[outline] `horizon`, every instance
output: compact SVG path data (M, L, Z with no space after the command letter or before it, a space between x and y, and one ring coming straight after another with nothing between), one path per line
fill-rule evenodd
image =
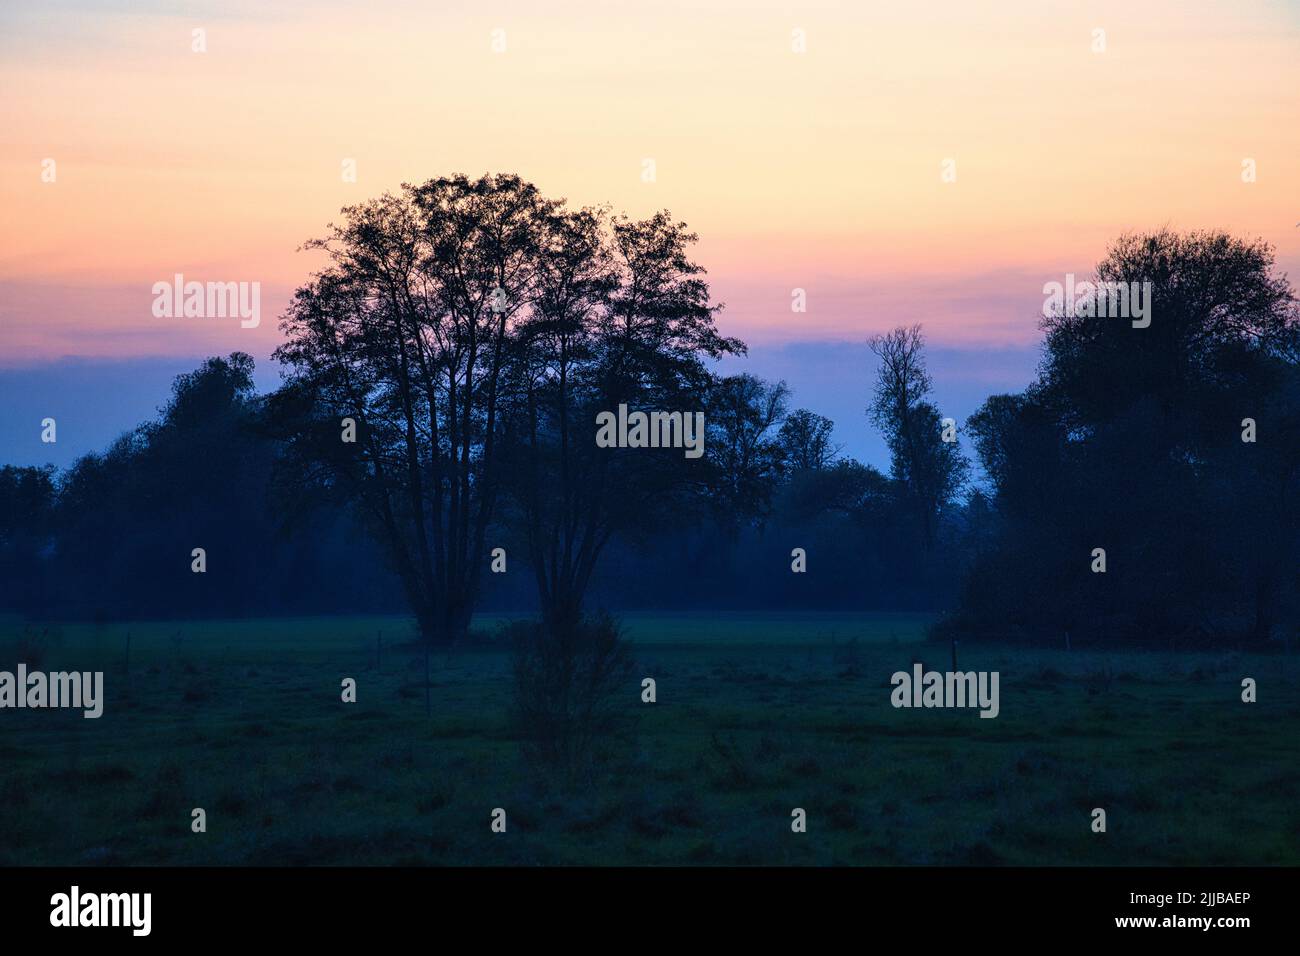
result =
M154 418L170 396L171 383L177 375L195 370L208 355L186 356L145 356L127 359L75 357L0 368L0 448L5 449L0 465L67 467L84 454L104 451L115 438ZM768 381L784 380L792 388L789 409L807 408L835 422L834 442L843 446L841 454L889 472L889 452L880 433L868 422L865 411L875 373L874 359L864 341L839 341L807 341L753 346L747 356L724 359L716 368L725 373L749 372ZM1021 391L1030 380L1039 357L1038 345L1031 348L993 348L977 350L932 346L928 351L939 407L961 425L990 394ZM254 355L258 395L268 394L278 384L280 367L267 356ZM59 422L57 443L42 443L40 421L49 415Z

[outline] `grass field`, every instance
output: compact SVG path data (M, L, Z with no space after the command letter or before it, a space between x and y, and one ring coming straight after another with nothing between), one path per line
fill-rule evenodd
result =
M510 728L510 654L489 636L503 618L480 617L473 646L433 655L430 718L425 715L424 657L411 646L411 625L399 618L347 618L94 625L32 626L0 619L0 670L13 670L23 632L34 631L40 669L105 670L105 716L86 721L79 711L0 710L0 864L1295 864L1300 861L1300 662L1281 656L1033 651L998 646L962 647L960 667L1001 672L1000 717L980 720L975 711L893 709L888 677L917 659L946 670L948 649L924 643L924 615L627 615L623 618L638 664L626 697L631 733L615 742L615 757L595 779L565 787L528 767ZM508 831L493 835L488 825L493 807L507 810ZM1258 680L1259 702L1241 703L1240 681ZM339 701L345 676L358 681L358 703ZM657 703L639 700L644 675L657 680ZM190 832L193 807L207 810L207 833ZM1107 810L1107 833L1090 832L1093 807ZM794 807L807 810L807 833L790 832Z

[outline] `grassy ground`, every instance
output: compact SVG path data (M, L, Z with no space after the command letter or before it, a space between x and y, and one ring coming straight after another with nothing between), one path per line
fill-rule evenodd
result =
M917 615L626 615L638 665L626 699L632 734L616 743L615 758L597 778L566 788L527 767L509 727L510 657L491 641L432 658L432 718L425 718L423 657L409 647L410 625L396 617L60 626L36 641L42 669L105 670L107 701L103 718L85 721L78 711L0 711L0 864L1001 864L1295 864L1300 861L1299 661L1228 654L1025 652L1003 647L963 647L961 668L1001 671L1001 715L990 721L968 711L893 709L888 676L918 658L946 670L948 649L920 643L928 619ZM13 670L23 624L0 620L0 670ZM493 807L507 809L508 833L494 836L488 825ZM1241 703L1240 680L1258 680L1259 703ZM640 703L642 676L657 680L658 703ZM340 703L342 678L358 680L358 703ZM1093 807L1107 809L1108 833L1090 832ZM208 833L189 830L193 807L207 810ZM807 810L808 833L791 833L793 807ZM500 619L482 618L475 627L489 632Z

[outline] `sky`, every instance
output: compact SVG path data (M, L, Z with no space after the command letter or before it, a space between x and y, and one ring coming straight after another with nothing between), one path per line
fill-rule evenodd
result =
M695 252L721 302L720 330L751 344L746 369L791 384L796 402L835 419L847 451L880 465L884 449L861 415L871 383L866 337L904 323L925 325L941 410L962 419L990 392L1020 390L1034 373L1044 283L1090 272L1115 236L1130 230L1220 228L1274 243L1281 270L1296 275L1300 251L1300 5L1292 0L942 3L600 2L141 2L50 1L0 7L0 462L65 464L148 416L166 399L167 382L208 355L246 350L259 361L259 384L274 386L278 314L320 260L300 248L350 203L441 174L515 172L576 205L605 203L638 217L666 207L701 236ZM262 320L155 318L152 285L179 273L194 281L260 282ZM61 407L59 447L39 444L39 418ZM791 311L794 289L806 294L806 312Z

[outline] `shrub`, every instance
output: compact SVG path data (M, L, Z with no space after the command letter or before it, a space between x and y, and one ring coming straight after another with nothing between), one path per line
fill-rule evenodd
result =
M569 626L549 627L539 622L514 623L503 634L512 641L514 686L513 720L526 757L573 774L589 770L598 756L599 742L619 729L619 712L631 707L637 698L631 682L631 655L618 624L604 611Z

